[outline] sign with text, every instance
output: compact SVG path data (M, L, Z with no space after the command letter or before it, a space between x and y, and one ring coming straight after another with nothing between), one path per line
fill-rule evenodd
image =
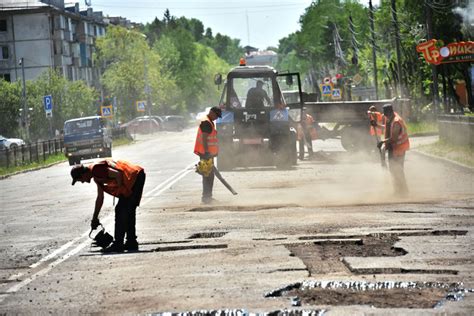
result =
M444 45L443 41L433 39L419 44L416 47L417 52L421 53L426 61L431 64L437 65L445 63L470 62L474 61L474 41L456 42Z

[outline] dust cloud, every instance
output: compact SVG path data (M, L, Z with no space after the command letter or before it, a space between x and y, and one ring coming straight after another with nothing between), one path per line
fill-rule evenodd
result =
M407 151L405 165L405 174L409 191L407 196L402 197L395 195L390 172L387 168L382 168L378 152L365 153L361 152L354 153L341 150L325 150L316 151L314 158L299 163L298 167L288 170L279 170L273 167L261 168L250 168L235 171L230 174L229 181L236 184L236 190L244 188L245 192L234 198L227 200L233 205L264 205L268 204L279 205L299 205L305 207L313 207L405 203L426 203L456 198L469 198L473 191L473 183L472 176L462 170L425 157L414 151ZM319 141L313 142L317 150Z

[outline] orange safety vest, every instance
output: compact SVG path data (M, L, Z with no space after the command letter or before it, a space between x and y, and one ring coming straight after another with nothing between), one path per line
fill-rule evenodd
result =
M209 154L213 157L217 156L219 151L218 144L217 130L216 130L214 122L207 116L206 117L204 121L208 120L207 121L211 123L212 128L212 132L208 135L207 139L208 143L208 150ZM195 143L194 152L195 154L200 156L205 154L205 150L203 140L203 133L200 127L199 126L198 130Z
M374 136L376 130L377 135L380 136L383 134L384 134L383 127L379 125L385 125L385 118L382 113L378 112L374 112L368 111L367 113L370 121L374 121L376 122L378 126L376 127L375 127L371 125L370 128L370 135Z
M93 166L101 164L111 168L122 172L122 185L118 186L117 180L108 178L106 179L99 179L101 180L105 180L104 183L95 181L104 191L113 196L118 197L122 196L127 197L131 195L133 186L140 171L144 170L143 168L137 165L132 164L126 161L121 160L115 161L108 159L102 161L92 165L88 166L92 173Z
M401 156L410 148L410 144L407 130L406 125L404 121L398 114L399 113L394 112L395 117L393 119L391 123L390 134L391 135L385 135L385 138L390 138L391 139L393 131L395 124L399 124L401 128L400 132L395 143L391 142L394 157L395 156Z

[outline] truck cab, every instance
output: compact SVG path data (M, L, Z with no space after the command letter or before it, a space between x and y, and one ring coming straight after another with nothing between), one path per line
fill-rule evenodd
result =
M64 138L65 154L69 161L69 165L79 164L82 159L87 159L103 157L111 157L112 153L112 140L110 128L108 126L108 121L100 116L91 116L89 117L78 118L69 120L64 123Z
M242 167L272 165L279 167L289 167L296 164L297 157L296 148L296 133L290 115L290 109L280 89L279 76L276 70L268 66L248 66L242 65L231 70L227 75L219 105L222 110L222 117L216 121L216 127L218 131L219 143L219 155L217 159L217 166L222 170L227 170L237 167ZM299 74L284 74L286 79L293 75L299 78Z

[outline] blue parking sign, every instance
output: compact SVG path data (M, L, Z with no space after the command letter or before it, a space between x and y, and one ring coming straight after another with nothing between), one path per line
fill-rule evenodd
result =
M43 97L44 108L46 112L51 112L52 110L53 104L52 100L52 96L51 95L47 95Z

